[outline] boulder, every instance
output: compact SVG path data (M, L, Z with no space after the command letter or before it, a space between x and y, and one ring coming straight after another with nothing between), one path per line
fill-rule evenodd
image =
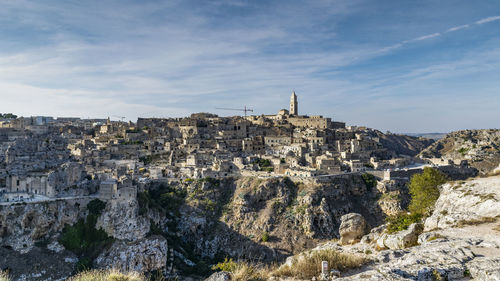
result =
M357 213L349 213L341 217L341 224L339 228L339 232L341 237L340 242L342 245L351 244L355 242L361 238L367 231L367 225L366 221L362 215Z
M407 229L394 234L385 234L380 237L377 241L377 246L380 248L387 248L395 250L398 249L404 249L418 244L418 236L422 233L423 229L423 225L419 223L415 223L411 225Z
M217 272L212 274L209 278L205 279L205 281L227 281L231 280L231 274L227 272L221 271L223 272Z
M161 236L153 236L129 243L122 241L117 241L108 249L103 252L96 258L95 262L96 268L115 268L126 272L130 271L147 272L155 270L159 270L165 268L167 263L168 248L166 239Z

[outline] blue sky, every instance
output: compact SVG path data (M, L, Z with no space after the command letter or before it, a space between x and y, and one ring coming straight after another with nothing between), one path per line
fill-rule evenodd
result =
M395 132L441 132L469 128L494 128L500 125L500 1L371 1L351 0L329 1L225 1L52 1L0 0L0 112L12 112L23 116L39 115L92 117L124 116L133 121L139 116L150 117L186 116L193 112L212 112L222 115L238 114L214 109L218 107L253 107L256 114L270 114L287 107L291 91L295 90L299 99L299 114L322 114L350 125L362 125Z

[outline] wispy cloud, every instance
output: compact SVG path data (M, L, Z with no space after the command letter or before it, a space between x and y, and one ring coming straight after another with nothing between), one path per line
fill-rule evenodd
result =
M419 41L433 38L437 37L441 35L440 33L432 33L434 34L425 35L414 39L415 41Z
M445 31L446 33L449 32L457 31L463 29L470 27L470 24L465 24L463 25L452 27Z
M180 1L150 1L144 3L113 1L64 2L48 0L43 3L22 0L7 1L0 12L0 33L5 44L0 45L0 112L6 111L24 115L126 116L132 120L140 116L183 116L195 111L214 111L216 107L244 105L253 106L257 114L273 112L286 105L289 91L294 88L299 94L303 113L328 115L340 120L395 130L408 124L399 123L398 99L387 102L418 82L423 84L434 79L453 79L455 74L480 72L481 68L496 72L499 67L486 58L495 54L485 52L479 60L451 66L438 55L436 61L429 61L420 47L425 40L428 49L453 37L444 34L474 26L474 19L468 18L468 24L445 29L445 23L438 26L406 23L395 28L392 22L405 22L397 17L385 23L384 7L370 6L365 0L313 1L272 1L263 6L260 2L241 0L236 2L223 0L214 2ZM414 45L411 57L424 58L415 63L401 49ZM457 54L446 54L458 61L468 46L464 46ZM479 24L494 21L496 17L484 17ZM367 110L369 106L383 109L378 113ZM382 103L377 102L383 97L389 97ZM397 121L386 123L390 117ZM422 91L432 91L422 86Z
M493 17L488 17L477 21L474 23L478 24L478 25L487 23L495 21L500 20L500 16L491 16Z

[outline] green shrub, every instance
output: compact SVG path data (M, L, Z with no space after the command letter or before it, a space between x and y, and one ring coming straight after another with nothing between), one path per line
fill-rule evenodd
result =
M261 237L261 241L263 242L267 242L268 241L270 236L269 237L269 233L265 232L264 232Z
M148 209L155 209L163 212L167 217L171 217L170 214L178 215L180 206L184 203L187 194L184 190L165 184L161 184L143 192L138 193L139 214L142 215L146 214Z
M439 191L438 186L446 183L448 179L446 175L435 169L429 167L425 167L422 174L416 174L412 176L409 187L409 191L411 195L411 201L409 206L409 210L412 214L416 213L421 214L424 216L427 216L431 213L436 201L439 197Z
M231 259L225 258L223 262L220 262L213 266L212 265L212 270L217 270L229 272L234 272L236 269L238 265L236 262Z
M93 214L94 215L99 216L105 208L106 204L106 203L98 199L94 199L87 204L87 208L89 212L89 214Z
M368 190L370 190L375 187L376 187L377 183L377 181L374 175L367 173L365 173L361 175L361 176Z
M404 213L400 213L400 214L393 216L388 217L386 218L387 228L387 232L390 234L400 231L408 229L409 226L414 223L420 222L423 217L423 215L419 213L411 214Z
M79 256L79 261L77 264L77 269L78 271L90 269L93 259L97 256L102 249L112 243L113 239L109 237L102 229L96 229L95 227L98 217L104 208L105 203L97 199L95 199L88 203L87 207L89 212L85 220L81 218L75 225L65 225L62 231L59 241L64 247Z

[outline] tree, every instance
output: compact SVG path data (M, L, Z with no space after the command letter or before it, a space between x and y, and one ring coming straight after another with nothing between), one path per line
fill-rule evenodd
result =
M428 216L431 212L433 208L435 203L439 197L439 191L438 186L443 184L447 182L448 180L447 176L435 169L429 167L425 167L423 173L414 175L411 178L409 189L412 198L409 207L409 211L413 214L420 214L424 216Z

